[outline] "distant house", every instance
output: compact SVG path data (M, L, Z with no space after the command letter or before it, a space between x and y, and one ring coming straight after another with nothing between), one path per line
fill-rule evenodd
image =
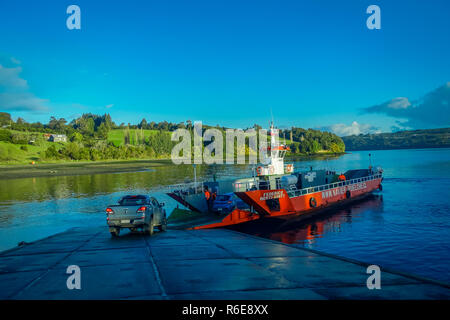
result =
M51 134L49 138L48 137L48 141L53 142L67 142L67 136L62 134Z

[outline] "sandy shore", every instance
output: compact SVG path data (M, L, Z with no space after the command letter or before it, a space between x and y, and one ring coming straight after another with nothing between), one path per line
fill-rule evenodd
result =
M167 166L173 163L169 160L134 160L132 161L119 161L97 162L76 162L62 163L27 165L0 165L0 179L11 179L33 177L58 176L74 175L93 174L116 173L119 172L131 172L144 171L159 166Z

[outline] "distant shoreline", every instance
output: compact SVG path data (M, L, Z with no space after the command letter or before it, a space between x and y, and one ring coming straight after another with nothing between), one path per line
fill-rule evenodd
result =
M450 145L444 145L442 146L420 146L422 147L412 146L399 147L391 148L380 148L360 149L352 149L346 150L346 154L348 150L348 152L359 151L374 151L393 150L404 150L411 149L409 150L416 149L418 150L423 149L446 149L450 148Z
M172 165L171 159L156 159L154 160L133 160L101 161L79 162L46 163L33 165L13 164L0 164L0 179L14 179L36 177L65 176L75 175L98 174L145 171L154 167Z
M450 147L450 128L440 128L436 129L423 129L374 134L356 135L342 137L346 150L351 151L387 150L406 149L419 149L442 148L446 148Z
M38 177L65 176L96 174L101 174L120 173L146 171L156 167L174 165L170 159L150 159L138 160L133 160L90 161L76 162L78 161L68 162L42 163L38 163L34 165L28 164L0 164L0 179L14 179ZM298 159L303 160L322 158L338 157L356 151L371 151L394 150L417 149L444 149L450 147L437 147L415 148L404 147L406 148L354 150L347 150L343 153L322 153L307 155L290 155L286 156L286 160L290 161Z
M145 171L155 167L173 165L171 159L146 159L138 160L122 160L100 161L69 161L49 163L23 164L0 164L0 179L15 179L37 177L66 176L93 174L100 174L117 173ZM346 153L333 154L331 153L320 153L309 155L288 155L285 160L303 159L301 160L340 156Z

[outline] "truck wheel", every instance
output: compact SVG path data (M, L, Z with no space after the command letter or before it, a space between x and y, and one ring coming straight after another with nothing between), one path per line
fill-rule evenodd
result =
M164 218L161 225L158 227L160 231L166 231L167 229L167 220L165 216Z
M115 229L110 229L111 236L114 237L118 237L120 233L120 228L113 228Z
M147 227L146 233L150 235L151 236L153 235L154 231L154 225L152 220Z

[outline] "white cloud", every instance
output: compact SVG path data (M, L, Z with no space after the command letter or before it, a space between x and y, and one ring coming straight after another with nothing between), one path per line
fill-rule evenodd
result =
M104 106L108 109L113 107L114 105L115 104L111 104Z
M411 104L408 98L403 97L399 97L393 99L387 103L386 107L392 109L407 109Z
M48 100L37 97L27 89L29 89L27 81L19 76L23 68L19 67L7 68L0 65L0 110L7 111L22 111L43 112L48 110L47 104Z
M381 132L379 129L369 124L361 124L356 121L354 121L349 125L347 125L343 123L334 124L329 126L318 128L323 131L328 131L333 133L339 136L344 136L364 134L371 133L377 133Z
M39 98L28 92L14 92L12 93L0 93L0 109L4 110L17 111L47 111L46 103L48 103L48 100Z
M11 62L17 65L20 65L21 63L22 62L14 57L11 57L10 60Z
M0 88L3 87L8 90L20 88L20 89L24 88L28 88L28 85L26 80L22 79L18 74L22 71L21 67L10 68L6 68L1 65L0 66Z
M400 97L392 99L384 103L363 109L363 112L383 114L396 118L407 120L402 122L398 121L398 125L405 128L421 128L446 127L450 126L450 82L447 83L436 89L430 92L420 99L415 101L410 102L408 98Z

